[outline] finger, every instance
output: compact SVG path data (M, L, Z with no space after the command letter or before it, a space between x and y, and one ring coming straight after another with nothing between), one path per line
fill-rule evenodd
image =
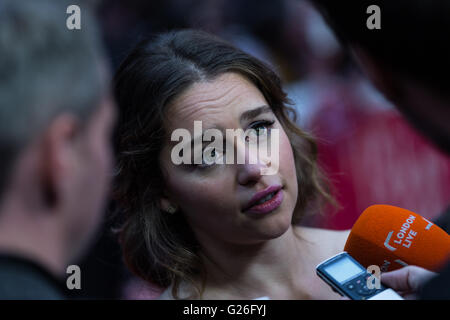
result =
M409 273L408 269L404 268L393 271L384 273L381 274L381 282L387 286L395 290L396 291L403 291L407 292L411 291L410 284L409 286L408 273Z
M408 266L401 269L390 272L384 273L381 276L381 281L386 285L397 291L416 292L422 284L430 278L436 275L436 273L427 270L416 266Z

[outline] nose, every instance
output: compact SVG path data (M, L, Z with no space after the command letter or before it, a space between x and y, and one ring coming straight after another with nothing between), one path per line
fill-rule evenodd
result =
M264 171L271 165L271 161L269 157L259 154L257 148L253 148L243 143L237 146L237 151L238 158L246 160L242 163L237 162L238 178L238 182L242 185L253 184L259 181L263 175Z

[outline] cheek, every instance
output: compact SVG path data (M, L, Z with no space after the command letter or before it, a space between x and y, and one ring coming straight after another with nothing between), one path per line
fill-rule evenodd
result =
M99 181L97 182L103 184L103 186L108 185L110 181L112 175L113 163L113 159L112 142L110 136L105 132L98 132L96 135L96 139L92 141L91 148L91 152L93 156L93 163L92 167L95 167L95 175Z
M226 179L219 179L215 176L214 179L200 179L194 175L188 176L184 174L178 174L176 181L171 180L170 185L171 193L175 200L186 215L192 218L197 217L204 217L214 215L224 210L229 210L233 207L234 203L233 199L231 199L232 192L231 188L227 187L229 185Z
M113 162L111 143L105 135L97 134L92 136L84 153L84 158L80 162L81 170L80 179L82 179L79 193L84 195L84 201L86 206L89 206L89 209L98 215L102 210L105 203L108 191L109 191L112 178Z
M296 172L294 156L291 144L287 136L283 130L280 137L280 146L279 153L280 169L286 174L290 174L293 179L296 180Z
M298 186L297 177L296 167L295 163L294 156L291 144L287 136L283 131L280 138L280 151L279 149L280 157L279 159L280 163L280 172L285 180L288 187L291 192L292 196L297 199Z
M179 177L175 183L171 182L171 187L172 193L175 198L175 200L180 202L182 207L184 205L189 206L202 207L210 204L215 202L215 200L220 199L222 194L220 186L220 182L216 181L212 181L198 180L194 178L188 178L184 179L181 174L177 176Z

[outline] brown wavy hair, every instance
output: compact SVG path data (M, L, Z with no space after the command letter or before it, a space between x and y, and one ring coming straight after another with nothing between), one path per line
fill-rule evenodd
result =
M317 148L313 138L296 126L296 114L282 88L280 79L274 71L264 63L226 42L212 35L197 30L182 30L164 33L140 42L121 64L114 78L114 89L120 112L117 137L118 164L115 187L115 196L124 222L119 231L125 262L132 272L146 280L163 288L173 284L172 295L177 298L180 284L184 282L191 283L196 290L197 297L201 297L204 285L205 273L196 240L182 214L170 215L160 209L159 203L164 187L163 173L159 164L159 153L170 135L165 129L167 105L195 82L207 81L228 72L235 72L249 79L262 93L290 139L295 160L299 192L292 223L297 225L307 211L315 212L321 204L334 201L329 192L325 178L317 166ZM195 281L199 275L204 280L201 288Z

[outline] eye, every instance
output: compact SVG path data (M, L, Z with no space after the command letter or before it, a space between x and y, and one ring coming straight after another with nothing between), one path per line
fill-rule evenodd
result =
M200 164L194 165L198 168L207 168L212 166L216 164L222 164L223 156L223 152L220 150L216 148L206 148L202 153L202 163Z
M275 122L273 119L272 121L266 120L263 120L252 123L249 127L250 131L249 132L246 136L245 138L247 142L249 141L256 136L256 138L268 135L270 134L270 130L272 126Z

